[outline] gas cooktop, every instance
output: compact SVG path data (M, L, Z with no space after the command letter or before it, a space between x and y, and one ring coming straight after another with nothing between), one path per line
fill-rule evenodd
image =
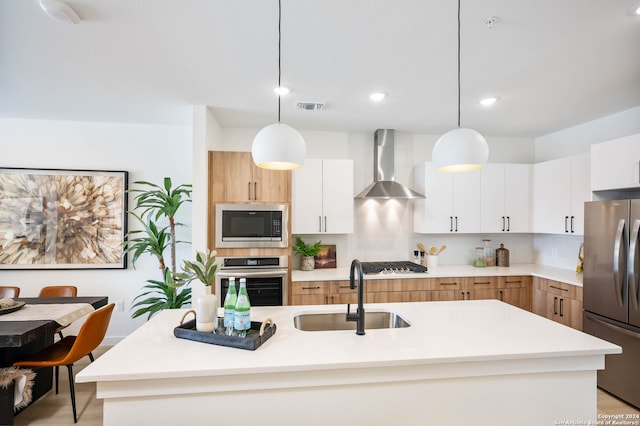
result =
M400 273L423 272L427 271L426 267L413 262L405 261L391 261L387 262L361 262L364 274L385 274Z

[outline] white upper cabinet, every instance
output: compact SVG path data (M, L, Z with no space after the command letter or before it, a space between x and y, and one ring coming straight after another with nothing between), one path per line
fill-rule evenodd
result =
M532 165L527 164L501 164L496 163L485 165L481 171L481 232L489 233L510 232L526 233L531 232L530 213L531 176Z
M633 135L609 141L591 145L591 187L593 191L616 189L640 188L640 134Z
M414 185L418 191L425 194L426 199L414 200L414 232L421 233L477 233L481 231L480 210L480 171L449 173L438 172L431 162L417 164L414 170Z
M337 234L353 232L354 201L353 186L353 160L328 160L306 159L302 168L293 171L292 198L292 234L311 234L328 233Z
M591 200L590 177L590 153L534 164L534 182L533 186L534 200L534 232L539 233L584 235L584 202Z

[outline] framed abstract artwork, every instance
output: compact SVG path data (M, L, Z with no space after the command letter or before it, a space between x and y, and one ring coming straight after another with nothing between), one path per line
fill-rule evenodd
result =
M127 265L123 244L127 229L127 197L128 173L124 171L99 171L11 168L0 168L0 269L124 269Z

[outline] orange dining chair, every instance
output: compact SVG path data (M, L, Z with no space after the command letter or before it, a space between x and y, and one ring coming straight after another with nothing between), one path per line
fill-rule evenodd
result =
M16 298L18 297L20 292L20 288L19 287L9 286L0 286L0 298Z
M41 289L38 297L77 297L77 287L73 286L68 286L46 286ZM59 326L55 332L59 334L61 340L63 337L62 330L68 326Z
M112 303L89 314L79 331L77 336L68 336L48 347L12 365L17 367L32 368L55 367L56 395L58 392L59 366L66 366L68 370L74 423L78 423L76 411L74 377L72 368L73 364L85 356L89 356L93 363L92 351L96 349L104 339L115 304Z

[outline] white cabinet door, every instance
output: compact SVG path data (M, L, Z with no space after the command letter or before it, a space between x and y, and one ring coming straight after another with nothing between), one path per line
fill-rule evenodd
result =
M414 200L414 232L423 233L475 233L480 232L480 171L453 173L438 172L430 161L416 166L414 173L415 187L425 192L425 200Z
M541 233L564 234L569 225L569 219L571 207L571 157L554 160L534 164L534 232Z
M327 233L353 233L354 202L353 183L353 160L323 160L323 215L322 219L323 225L322 232Z
M615 189L636 188L640 188L640 134L636 134L625 137L609 141L591 145L591 189L595 191Z
M302 167L293 171L292 178L292 234L309 234L320 233L322 228L323 202L323 161L315 159L306 159Z
M505 228L506 232L526 233L531 232L530 207L531 191L531 180L532 166L528 164L505 164L504 182L505 204L504 214L506 223Z
M584 203L591 200L592 196L591 192L590 173L590 153L578 155L572 157L571 195L571 208L570 215L569 233L579 235L584 235Z
M292 194L292 234L353 233L353 160L328 160L306 159L303 167L293 171Z
M530 219L530 199L531 193L530 184L531 166L527 164L503 164L496 163L485 165L481 171L481 231L487 233L518 232L522 233L531 232Z
M541 233L582 235L584 231L584 202L591 200L589 172L590 155L588 153L535 164L534 169L534 232Z

